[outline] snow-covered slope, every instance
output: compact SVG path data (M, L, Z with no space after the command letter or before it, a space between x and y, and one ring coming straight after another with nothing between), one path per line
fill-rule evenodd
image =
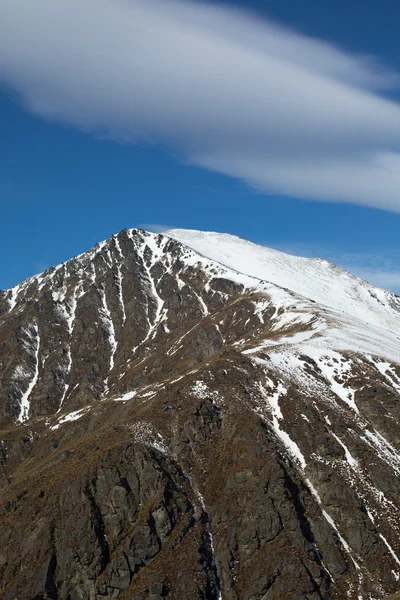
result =
M378 288L324 260L298 257L257 245L228 234L175 229L165 232L168 236L184 244L208 259L221 264L229 271L244 274L252 279L259 290L268 294L275 306L281 307L276 316L276 330L282 329L282 338L266 342L265 346L280 345L292 352L299 352L306 344L321 352L328 350L345 350L359 353L366 358L371 355L383 357L395 362L400 362L400 297L388 291ZM310 324L306 331L296 335L286 336L286 329L299 320ZM260 345L255 351L261 350Z
M168 236L183 243L199 253L232 269L288 289L320 304L355 317L369 324L400 333L400 297L388 291L378 288L324 260L298 257L248 242L230 234L174 229L166 232Z

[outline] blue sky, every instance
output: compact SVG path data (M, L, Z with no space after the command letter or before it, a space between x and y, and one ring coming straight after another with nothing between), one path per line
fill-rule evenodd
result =
M396 25L400 20L400 6L397 0L282 0L210 2L204 12L196 5L178 1L170 3L168 19L161 14L156 0L145 2L114 0L123 9L133 10L159 34L136 42L131 53L142 57L131 69L123 57L120 74L114 62L130 53L122 45L116 53L115 31L100 21L93 26L93 0L81 0L79 12L73 13L74 0L57 4L68 6L66 16L51 13L49 0L35 2L36 20L30 17L28 0L5 0L0 9L0 190L1 203L0 288L8 288L20 280L83 251L124 227L179 227L229 232L265 245L308 256L321 256L394 291L400 291L400 154L400 87L397 75L400 71ZM191 38L178 37L176 56L172 51L163 65L163 44L193 26ZM98 0L107 24L121 15L108 15L108 0ZM254 10L252 17L225 10L233 8ZM180 43L188 54L187 64L182 63ZM268 84L283 95L271 97ZM57 33L46 41L47 28ZM287 86L280 88L283 71ZM91 81L87 73L100 74ZM44 28L44 17L53 27ZM347 113L354 100L354 113Z

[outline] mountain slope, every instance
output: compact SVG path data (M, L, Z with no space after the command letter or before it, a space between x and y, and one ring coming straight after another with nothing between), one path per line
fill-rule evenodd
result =
M324 260L304 258L290 255L245 241L233 235L189 230L168 230L166 235L186 245L210 259L218 262L229 268L256 278L270 282L316 302L320 305L338 311L362 321L366 324L383 328L391 331L400 329L400 297L395 294L376 287L363 280Z
M400 435L400 305L398 296L374 287L326 262L288 256L227 235L176 230L158 236L139 230L124 230L86 253L0 294L0 478L1 482L0 557L0 591L3 599L169 598L280 599L321 598L377 599L400 588Z

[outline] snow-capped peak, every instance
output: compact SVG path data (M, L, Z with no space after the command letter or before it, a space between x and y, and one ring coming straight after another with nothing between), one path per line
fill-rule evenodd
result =
M400 334L400 297L392 293L377 287L324 260L299 257L258 245L229 234L191 230L172 229L164 234L188 246L197 252L210 259L239 272L274 284L292 291L319 304L344 313L377 327L381 327Z

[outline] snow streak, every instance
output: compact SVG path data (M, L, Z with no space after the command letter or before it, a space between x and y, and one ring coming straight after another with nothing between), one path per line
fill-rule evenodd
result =
M98 291L100 296L101 304L100 312L100 316L102 320L104 328L108 335L108 342L110 346L109 372L114 368L114 358L118 343L116 340L115 330L111 314L107 304L105 288L99 286Z
M276 391L271 394L261 387L261 393L268 403L272 412L272 423L275 433L287 449L289 453L300 465L303 470L306 466L306 462L305 458L297 444L291 439L287 432L281 428L280 423L283 419L283 416L279 404L279 400L280 396L287 393L286 388L279 382Z
M118 296L121 309L122 317L122 321L124 325L126 321L126 314L124 300L123 296L122 279L121 265L117 265L117 284Z
M32 377L26 390L21 397L20 408L20 412L18 418L18 422L24 422L29 418L30 400L30 396L37 383L39 376L39 365L40 337L37 322L29 329L24 331L28 339L24 342L24 346L30 354L34 356L34 369Z

